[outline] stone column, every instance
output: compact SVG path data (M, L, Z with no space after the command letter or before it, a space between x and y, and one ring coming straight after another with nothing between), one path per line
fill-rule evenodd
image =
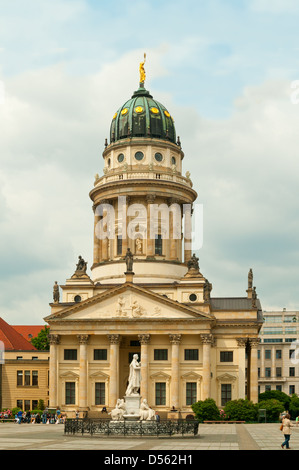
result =
M261 360L260 365L261 363L260 372L260 377L263 378L265 377L265 348L262 346L260 350L260 358Z
M140 394L143 400L144 399L148 399L148 345L150 341L150 335L148 334L140 334L138 336L141 346L141 381Z
M204 399L210 398L211 390L211 347L213 340L213 336L210 334L203 334L202 333L201 338L203 345L203 374L202 372L203 381L202 396L201 400L206 400Z
M245 385L246 377L245 373L246 365L246 352L247 338L236 338L237 343L239 348L238 355L238 365L239 369L238 374L239 389L238 396L239 398L244 399L245 397Z
M78 405L81 412L87 410L87 397L88 393L87 374L88 373L87 368L87 346L89 335L83 334L77 336L80 347L80 352L79 350L80 358L79 381L79 388Z
M122 256L125 257L127 251L128 245L128 235L127 231L128 223L129 223L127 214L128 212L128 208L130 204L130 196L126 196L125 199L125 203L123 204L122 211L122 235L124 235L122 238Z
M147 258L154 258L155 254L155 239L151 237L151 214L150 205L153 204L155 199L155 195L148 195L146 196L147 206L147 246L146 250Z
M118 393L119 395L119 353L120 335L117 334L107 335L110 342L110 381L108 405L109 407L114 408L116 404L117 399L119 398Z
M260 338L251 338L250 340L249 338L250 346L250 400L255 403L259 402L258 401L258 369L257 364L258 366L257 357L257 350L260 342Z
M101 245L99 237L97 231L97 225L100 220L100 216L98 214L97 216L96 208L95 206L93 207L94 211L94 257L93 262L94 264L98 264L100 262L101 258Z
M178 199L173 198L169 198L168 204L171 208L172 205L172 210L169 211L169 258L172 260L177 260L178 258L177 248L178 244L178 240L179 239L175 238L177 234L176 235L177 227L173 225L176 224L180 221L181 221L181 210L180 208ZM181 233L181 228L180 230L180 235Z
M184 263L186 264L190 259L192 255L192 227L191 216L192 214L191 207L186 207L184 211L185 216L184 237Z
M170 340L172 346L172 350L171 373L171 389L170 402L170 406L178 409L180 405L180 393L179 362L179 355L181 338L181 334L169 334Z
M49 407L54 408L58 407L59 403L58 396L58 346L60 342L60 336L55 334L49 334L50 349L49 372Z

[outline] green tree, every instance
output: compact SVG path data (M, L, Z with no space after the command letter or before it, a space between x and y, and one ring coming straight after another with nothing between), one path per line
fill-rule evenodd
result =
M285 409L283 403L275 399L269 399L262 401L258 402L258 408L261 409L265 409L266 411L266 418L267 422L278 422L279 420L280 413L282 413Z
M228 420L236 421L240 421L253 422L257 420L257 415L258 409L257 405L250 401L246 399L237 399L239 400L234 400L227 402L224 408L224 411L226 415Z
M199 401L195 403L191 406L196 416L196 419L201 422L206 421L215 421L220 420L220 412L217 406L215 401L212 399L207 399L203 401Z
M292 395L290 403L289 410L288 410L290 414L292 419L297 419L295 418L299 416L299 397L295 394L293 395Z
M45 325L45 327L41 330L37 336L37 337L31 339L31 344L37 349L41 351L49 351L49 327Z
M291 399L291 397L283 392L276 390L270 390L259 394L258 400L261 401L272 399L274 399L280 401L283 405L285 410L289 410L290 403Z

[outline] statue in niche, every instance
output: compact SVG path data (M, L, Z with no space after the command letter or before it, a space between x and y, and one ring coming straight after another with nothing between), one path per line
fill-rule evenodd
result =
M194 270L199 271L199 262L198 264L199 258L198 259L194 253L187 263L188 270Z
M125 395L128 396L137 396L140 388L141 374L141 364L138 360L138 354L134 354L130 366L129 381L127 389Z
M119 421L123 420L123 416L126 411L126 408L125 403L123 399L118 399L115 407L109 414L111 415L111 419L114 421Z
M144 399L141 404L140 407L140 421L147 420L155 420L155 411L151 408L149 406L146 399Z
M248 274L248 289L252 289L253 283L253 273L251 268Z
M136 240L135 245L136 243L136 254L142 254L142 240L138 237Z
M130 249L131 248L128 248L125 257L126 267L126 271L128 272L132 272L133 270L133 255Z
M81 273L79 274L86 273L87 267L87 263L80 255L78 258L79 260L76 266L76 273Z
M55 281L55 283L53 287L53 297L54 303L58 303L59 301L60 296L59 291L59 287L57 283L57 281Z

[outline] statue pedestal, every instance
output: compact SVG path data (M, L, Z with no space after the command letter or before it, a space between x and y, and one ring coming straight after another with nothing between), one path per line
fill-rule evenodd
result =
M140 419L140 396L139 394L137 395L129 396L125 396L124 398L126 406L126 411L123 417L126 420L132 421L136 421Z

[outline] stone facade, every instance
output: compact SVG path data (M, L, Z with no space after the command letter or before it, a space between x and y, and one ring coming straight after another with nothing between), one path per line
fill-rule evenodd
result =
M50 360L50 407L58 406L65 411L99 411L105 406L110 410L114 408L118 398L123 396L127 386L131 355L137 353L141 359L141 395L155 409L164 412L175 410L184 416L190 413L192 402L212 397L220 407L229 399L245 398L245 352L249 358L247 370L248 396L257 402L257 361L256 346L262 322L260 313L261 307L250 286L244 298L222 299L211 297L212 284L201 274L196 258L192 258L192 247L186 221L190 221L197 196L188 172L182 176L182 161L184 156L179 139L177 143L147 135L107 142L103 153L104 171L102 176L96 175L93 189L90 193L94 212L94 257L90 274L75 272L60 288L62 292L61 301L51 303L51 314L44 320L49 324L51 333ZM153 223L152 209L154 205L167 210ZM125 259L128 247L133 255L133 269L128 272ZM137 223L135 218L136 206L141 211ZM137 95L142 96L142 86ZM156 114L162 111L154 107ZM142 114L142 105L137 111Z

